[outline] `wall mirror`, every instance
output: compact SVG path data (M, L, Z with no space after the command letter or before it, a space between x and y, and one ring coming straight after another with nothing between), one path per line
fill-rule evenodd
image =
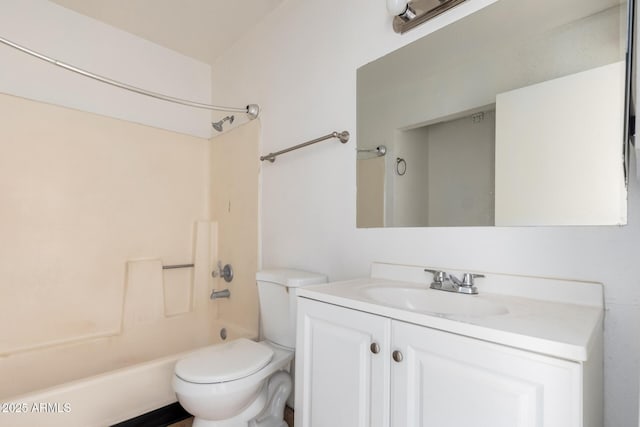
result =
M357 227L592 225L626 224L626 193L624 160L626 103L627 0L502 0L357 69Z

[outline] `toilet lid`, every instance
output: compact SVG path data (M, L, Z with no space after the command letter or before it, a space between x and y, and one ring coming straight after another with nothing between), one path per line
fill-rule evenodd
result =
M186 381L194 383L209 384L236 380L250 375L260 370L270 362L274 354L272 349L267 346L244 338L241 338L230 342L211 346L197 351L176 363L175 372L177 376Z

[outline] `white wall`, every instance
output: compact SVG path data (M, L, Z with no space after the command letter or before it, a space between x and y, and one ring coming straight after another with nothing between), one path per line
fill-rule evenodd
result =
M204 103L211 103L210 66L44 0L1 0L0 36L50 57L100 75L148 90ZM60 105L206 138L212 135L210 122L211 112L173 104L132 93L75 74L0 44L0 92Z
M625 62L617 62L608 65L497 95L496 108L497 116L495 145L496 157L496 180L496 225L554 225L625 224L627 208L623 165L621 161L623 137Z
M326 142L282 156L273 164L262 163L261 223L262 245L262 264L266 267L282 265L325 272L334 280L368 275L370 263L374 260L498 272L602 281L605 285L607 311L605 323L606 367L606 419L608 427L637 425L638 383L638 314L640 303L640 265L638 258L640 193L632 181L629 202L629 226L616 227L492 228L488 227L450 228L356 229L356 68L432 31L452 15L442 16L404 35L393 34L384 1L354 0L299 1L289 0L249 35L234 46L214 65L213 87L219 102L236 103L244 99L256 100L262 107L262 152L275 151L336 130L349 130L354 135L349 143ZM458 14L492 1L470 0L453 12Z
M470 115L460 118L404 131L395 131L393 154L386 160L392 167L389 177L394 184L390 196L393 200L393 221L387 222L387 226L399 227L477 225L494 225L493 215L495 115L495 111L485 111L482 120L475 122ZM400 176L396 171L396 158L406 159L406 173Z
M428 180L429 194L429 225L441 226L456 225L494 225L494 157L495 135L495 111L485 111L481 119L475 120L470 116L447 122L439 123L428 127L429 137L429 176Z
M415 226L429 224L430 217L429 202L431 197L429 175L431 170L430 157L431 142L429 138L429 127L422 127L405 131L395 131L392 154L385 159L389 167L389 179L393 184L388 192L393 201L390 207L393 211L392 220L384 224L388 226ZM404 170L404 175L397 174L397 158L405 159L406 170L400 165L400 171Z

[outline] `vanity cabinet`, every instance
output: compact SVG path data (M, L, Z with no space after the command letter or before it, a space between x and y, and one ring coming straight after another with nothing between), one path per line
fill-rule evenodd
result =
M389 319L371 314L306 299L298 298L298 337L296 349L295 425L304 427L319 426L380 427L389 426L389 361L390 337L390 324Z
M400 361L391 360L391 426L457 427L474 426L499 427L581 427L581 364L540 355L407 323L391 320L391 352L402 355Z
M298 327L296 365L296 427L366 427L370 426L405 427L579 427L596 425L597 420L583 422L583 365L579 363L538 354L405 322L378 315L304 298L298 298Z

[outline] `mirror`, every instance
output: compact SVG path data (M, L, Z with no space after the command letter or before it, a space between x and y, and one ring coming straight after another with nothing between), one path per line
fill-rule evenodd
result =
M357 227L589 225L626 224L626 192L623 153L625 105L627 2L616 0L513 0L499 1L364 66L357 70Z

